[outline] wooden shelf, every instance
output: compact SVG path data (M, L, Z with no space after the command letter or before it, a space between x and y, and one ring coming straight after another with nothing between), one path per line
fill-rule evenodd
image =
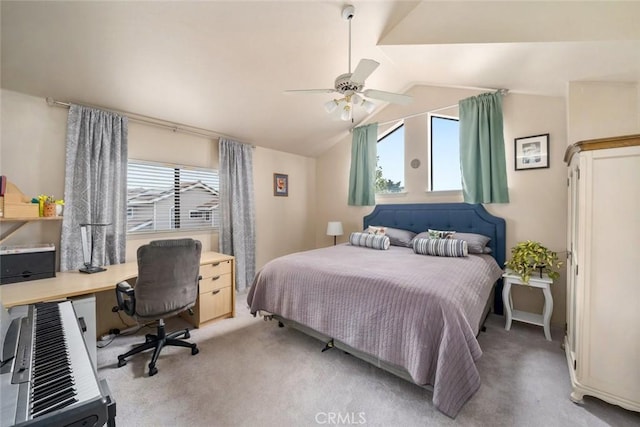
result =
M43 221L62 220L63 216L55 216L51 217L24 217L8 218L0 217L0 222L20 222L39 221Z

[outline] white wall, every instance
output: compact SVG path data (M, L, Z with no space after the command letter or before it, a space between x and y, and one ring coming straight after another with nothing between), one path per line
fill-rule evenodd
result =
M539 241L551 249L559 252L562 260L566 249L566 168L562 159L567 145L565 102L563 98L525 95L511 93L503 99L505 145L510 203L485 205L488 211L507 220L507 251L519 241L530 239ZM346 241L350 232L361 230L363 217L374 208L347 206L347 194L350 160L351 136L347 136L330 150L317 159L318 181L318 221L316 225L316 245L321 246L331 245L331 238L325 235L327 220L342 220L346 234L340 237L338 241ZM377 197L377 203L462 202L461 192L430 193L426 191L428 171L427 150L427 115L422 115L405 121L405 182L406 194L400 195ZM418 86L409 91L415 101L409 106L388 106L370 121L384 122L405 116L456 104L461 99L482 93L478 91L426 86ZM514 138L550 133L550 167L546 169L514 171ZM554 285L552 290L556 305L552 319L555 324L564 324L566 294L564 272ZM519 308L541 311L543 300L539 292L519 289L513 291L515 304ZM413 158L417 158L422 162L419 168L413 169L408 165ZM457 107L440 113L457 114Z

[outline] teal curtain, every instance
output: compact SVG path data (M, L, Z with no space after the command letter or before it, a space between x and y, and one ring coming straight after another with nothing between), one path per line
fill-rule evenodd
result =
M498 93L487 93L459 101L460 153L460 163L464 201L468 203L509 203L506 171L505 148L503 130L502 95Z
M352 137L351 166L349 183L348 204L355 206L366 206L375 205L375 172L377 160L377 134L378 124L375 123L364 126L358 127L353 130Z

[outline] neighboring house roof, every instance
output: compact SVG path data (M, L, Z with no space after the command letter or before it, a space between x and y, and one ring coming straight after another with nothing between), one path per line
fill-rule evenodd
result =
M172 187L165 189L152 189L136 188L128 189L128 205L132 205L151 204L170 197L174 196L174 188ZM179 192L182 193L196 188L200 188L210 192L213 196L218 197L219 193L213 188L200 181L194 182L185 182L181 183ZM208 204L214 202L212 201L206 203Z
M127 224L129 228L128 227L128 231L136 231L149 227L153 225L153 220L151 219L145 219L143 220L129 220Z
M174 189L172 187L164 189L156 189L134 188L128 189L128 207L132 209L136 207L141 208L145 206L149 206L149 208L156 203L174 196ZM188 182L181 183L179 192L183 193L197 189L208 191L212 195L209 200L195 207L197 211L212 211L219 207L219 193L213 188L200 181ZM138 231L146 228L153 227L154 222L152 218L129 218L127 221L128 231Z

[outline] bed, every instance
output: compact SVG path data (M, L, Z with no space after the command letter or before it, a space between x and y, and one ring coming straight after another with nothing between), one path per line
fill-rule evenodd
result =
M501 294L495 287L501 275L505 257L505 221L488 213L481 205L458 203L438 203L434 204L400 204L378 205L363 219L363 230L376 226L419 233L432 229L487 236L491 239L481 252L458 257L420 255L412 247L390 245L386 251L349 243L287 255L271 261L258 271L247 297L251 313L266 315L324 341L327 348L336 347L414 383L432 390L432 400L435 407L448 416L455 417L466 402L480 388L480 376L475 363L482 354L477 337L487 313Z

